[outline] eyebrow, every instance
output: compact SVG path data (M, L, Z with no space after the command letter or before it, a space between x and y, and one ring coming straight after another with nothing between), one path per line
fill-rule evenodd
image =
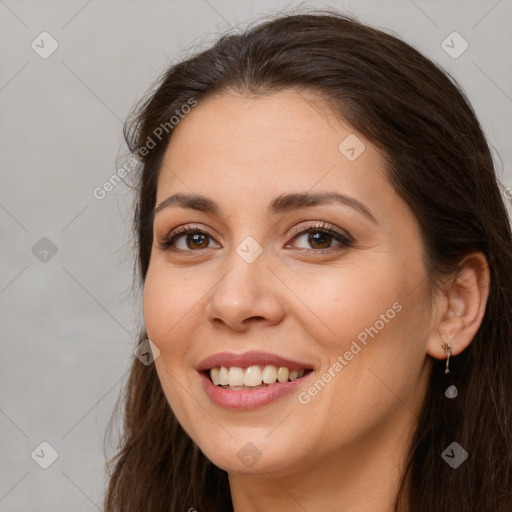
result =
M291 211L323 205L336 203L351 207L365 216L374 223L378 225L378 222L370 210L363 204L357 200L349 196L335 192L315 193L301 193L283 194L273 199L269 204L267 208L267 212L272 215L277 215L287 213ZM194 194L184 194L178 193L170 196L159 204L154 210L154 215L166 208L173 206L192 209L216 215L220 214L221 210L220 206L213 200L205 196Z

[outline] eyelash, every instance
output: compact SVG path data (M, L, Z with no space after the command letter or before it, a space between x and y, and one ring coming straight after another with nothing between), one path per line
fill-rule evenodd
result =
M320 225L313 225L302 228L297 228L292 234L292 241L300 236L310 233L322 233L333 237L336 241L340 243L341 247L330 247L326 249L300 249L302 252L320 254L319 253L325 254L337 251L353 246L353 240L339 231L329 227L331 225L325 222ZM213 239L212 235L196 226L190 225L185 225L172 232L157 244L160 250L172 250L176 252L199 252L202 250L187 250L177 249L172 247L176 240L182 236L189 234L202 234ZM285 247L290 247L290 244L287 243Z

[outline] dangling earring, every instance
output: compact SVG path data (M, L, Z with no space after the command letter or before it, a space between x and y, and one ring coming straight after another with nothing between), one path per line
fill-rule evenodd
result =
M446 355L447 353L446 365L444 373L448 376L450 374L449 365L449 361L452 354L451 351L451 346L444 342L441 345ZM455 385L451 384L445 391L445 396L450 399L454 399L458 395L458 391Z
M445 371L446 372L443 373L448 374L450 373L449 368L449 362L451 355L451 346L448 344L444 342L441 345L444 351L447 355Z

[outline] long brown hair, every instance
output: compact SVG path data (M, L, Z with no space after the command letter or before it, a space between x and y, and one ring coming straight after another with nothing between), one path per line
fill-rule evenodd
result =
M456 271L462 258L472 251L482 251L488 259L491 277L489 298L482 324L469 347L449 363L460 394L455 401L444 397L443 361L434 360L429 386L412 443L395 509L418 512L503 512L512 509L512 236L506 208L500 191L490 150L478 121L461 87L444 71L405 42L330 9L299 14L281 15L237 33L224 34L212 47L169 68L126 123L125 136L131 152L141 160L135 175L136 202L133 227L138 255L136 280L143 286L149 263L153 238L152 226L158 173L172 130L168 120L187 103L232 90L245 94L266 94L289 88L312 90L327 100L336 113L379 148L387 160L387 175L398 193L412 207L422 232L428 272L435 287L436 278ZM109 464L110 470L105 512L175 512L192 509L208 512L233 511L227 473L211 463L182 429L165 398L154 365L145 366L134 357L124 396L123 433L117 454ZM455 440L469 452L468 460L453 470L440 455ZM147 338L146 332L140 332L139 343ZM406 495L406 506L400 509L399 504ZM166 124L168 129L154 132Z

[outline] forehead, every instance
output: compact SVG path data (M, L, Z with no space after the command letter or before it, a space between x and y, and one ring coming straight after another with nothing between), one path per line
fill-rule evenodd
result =
M173 131L168 150L172 159L180 159L182 151L187 153L187 158L200 157L207 152L209 156L230 152L233 158L244 160L257 156L260 161L278 156L288 159L299 159L304 153L315 152L315 148L323 141L325 146L334 142L333 152L337 150L336 142L339 138L341 128L349 133L353 131L340 120L335 119L328 106L323 99L308 92L288 90L282 92L266 95L248 97L237 94L225 94L200 100L195 108L179 122ZM333 139L325 139L328 131Z
M246 205L254 198L271 199L281 192L334 191L355 195L366 201L377 194L384 195L386 186L392 192L384 171L384 160L375 147L340 118L334 116L332 110L324 100L311 92L288 90L273 94L251 97L233 94L225 94L200 101L175 127L164 157L158 180L157 204L174 192L214 195ZM356 158L347 158L346 145L356 148Z

